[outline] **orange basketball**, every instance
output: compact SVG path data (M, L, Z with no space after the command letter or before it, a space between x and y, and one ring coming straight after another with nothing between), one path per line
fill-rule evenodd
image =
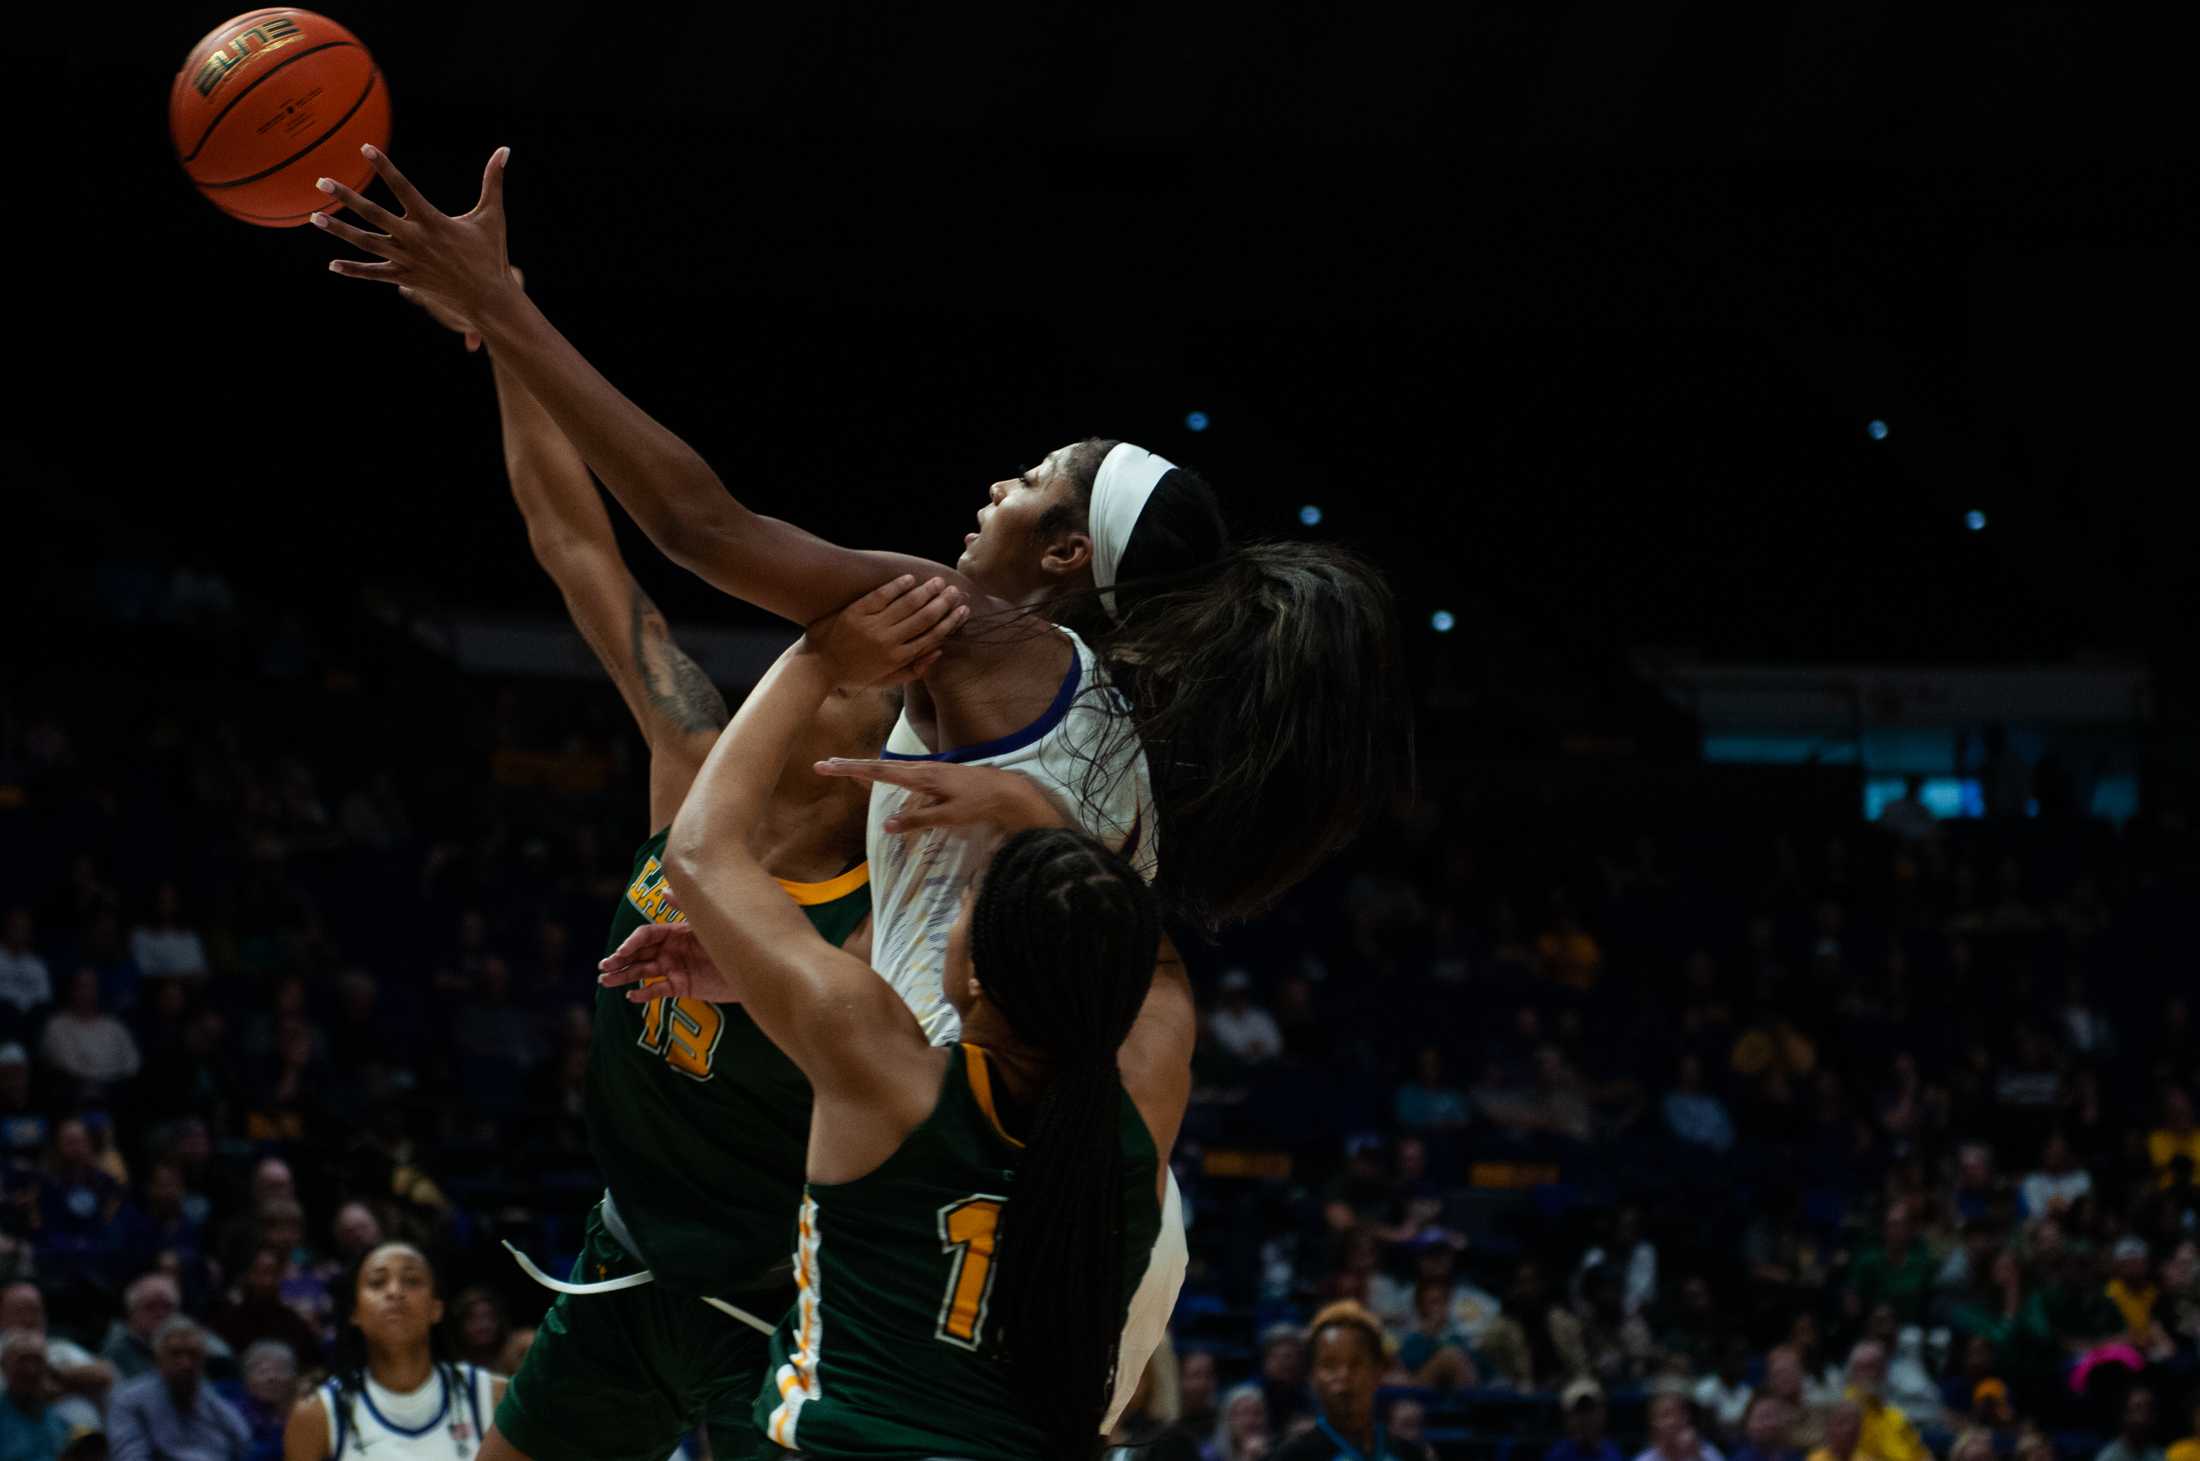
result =
M331 200L314 186L325 175L362 190L373 171L359 151L363 143L386 149L392 121L387 89L370 54L348 30L320 14L279 7L248 12L220 25L191 50L171 89L170 132L183 167L202 193L224 211L253 225L296 227Z

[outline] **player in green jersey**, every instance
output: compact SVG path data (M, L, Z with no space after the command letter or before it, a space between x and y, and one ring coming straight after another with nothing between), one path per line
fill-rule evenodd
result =
M768 673L715 748L675 820L666 861L694 937L629 941L652 955L606 961L607 984L664 977L671 987L737 997L812 1082L815 1102L796 1260L800 1296L773 1340L773 1376L756 1401L757 1422L778 1446L812 1457L950 1457L997 1461L1093 1454L1114 1376L1121 1324L1160 1216L1155 1127L1175 1124L1182 1095L1174 1082L1135 1075L1120 1053L1147 1000L1159 938L1157 901L1130 865L1087 834L1063 828L1018 831L992 857L949 934L945 985L963 1024L961 1045L931 1047L905 1003L863 962L799 934L798 917L745 846L800 727L850 671L840 668L841 636L814 630ZM1189 1064L1190 1026L1155 1068L1178 1073ZM707 960L676 969L661 960L699 944Z
M578 1288L629 1280L631 1287L558 1297L497 1413L482 1456L559 1461L661 1461L698 1421L715 1421L718 1455L738 1457L760 1449L748 1413L767 1359L767 1333L703 1301L775 1318L786 1306L810 1104L808 1083L740 1008L697 998L664 998L639 1006L599 990L591 1042L587 1108L592 1150L608 1182L571 1280ZM641 845L608 932L607 951L644 923L671 923L683 916L662 882L666 828L728 717L724 700L626 569L599 494L580 456L536 402L493 359L508 476L536 558L561 591L572 619L624 698L650 749L649 819L656 832ZM803 773L777 787L749 845L814 940L865 951L869 909L863 788ZM851 642L865 642L882 664L931 652L915 636L948 622L954 596L922 590L873 596L845 617ZM900 707L893 690L866 689L826 699L802 734L807 749L821 755L874 753ZM463 330L457 318L430 304L441 322Z

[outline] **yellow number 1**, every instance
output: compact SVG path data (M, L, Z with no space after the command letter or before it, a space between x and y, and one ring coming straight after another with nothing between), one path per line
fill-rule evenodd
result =
M937 1339L976 1351L990 1293L997 1226L1004 1198L975 1195L940 1208L938 1221L943 1253L954 1255L936 1332Z

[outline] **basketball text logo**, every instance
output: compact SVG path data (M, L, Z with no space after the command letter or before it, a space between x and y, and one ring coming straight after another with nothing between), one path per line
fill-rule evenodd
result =
M231 71L253 56L287 45L299 38L300 30L295 20L288 15L277 15L241 31L225 46L209 54L194 79L194 87L202 97L207 96L223 82Z

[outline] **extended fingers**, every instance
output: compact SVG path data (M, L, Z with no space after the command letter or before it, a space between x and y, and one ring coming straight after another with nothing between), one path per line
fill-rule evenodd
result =
M408 216L434 216L437 212L384 153L371 145L363 145L361 151L398 200Z
M339 259L328 262L330 271L344 276L393 284L399 283L403 277L399 265L393 262L363 263L352 260Z
M968 617L971 609L958 598L943 595L926 606L901 628L912 637L904 642L903 649L912 659L922 657L936 650Z
M922 784L925 772L932 770L930 763L836 757L816 762L814 769L821 775L876 782L912 788Z
M857 614L880 614L910 590L915 581L914 575L904 574L881 585L855 602L850 608Z
M325 213L317 212L310 215L310 222L320 229L365 251L383 258L392 258L397 245L388 235L369 232L340 221Z
M324 177L318 180L316 186L369 224L387 234L394 234L404 221L348 186L332 178Z

